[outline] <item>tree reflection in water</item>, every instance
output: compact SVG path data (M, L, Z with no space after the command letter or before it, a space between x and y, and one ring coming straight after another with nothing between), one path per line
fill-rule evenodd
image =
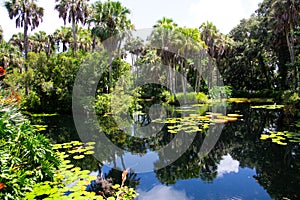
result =
M269 194L271 198L278 199L288 198L289 199L300 199L300 152L299 143L289 143L285 146L281 146L270 141L266 141L260 140L261 133L266 129L282 131L291 129L290 127L283 124L283 115L281 110L251 109L250 104L232 104L227 109L227 113L233 113L238 112L243 116L242 120L231 123L227 123L223 129L221 136L213 149L209 154L203 155L199 153L202 144L205 137L205 130L197 133L191 145L185 153L177 160L165 168L155 171L156 176L159 181L164 184L169 185L175 184L178 180L189 180L195 178L199 178L203 181L209 183L213 183L218 176L218 167L224 156L229 155L235 160L239 162L239 167L244 168L256 169L256 174L254 177L257 181ZM111 141L127 151L138 154L143 155L148 151L155 151L171 141L175 135L168 133L166 127L153 137L146 139L135 138L125 133L116 126L111 118L107 117L100 120L101 126L107 127L104 130ZM88 157L77 163L82 169L96 170L97 166L97 160L92 157ZM47 131L55 142L66 142L73 140L71 135L64 134L60 136L53 134L53 130L57 131L58 127L49 127ZM139 176L132 171L129 180L127 184L132 187L137 187L140 181ZM123 169L118 170L112 169L106 175L111 177L120 178ZM161 153L155 164L159 165L159 162L165 162L163 153ZM172 117L180 117L180 113L169 112L168 115ZM57 117L51 117L57 122L65 120L65 116L62 118ZM111 155L111 161L113 162L116 156ZM102 153L112 154L104 149ZM78 137L77 133L73 132L73 137ZM40 124L44 120L38 119ZM299 133L299 130L292 130ZM123 158L124 155L117 155ZM67 129L62 126L62 130ZM71 127L67 130L73 130ZM123 168L128 166L124 164ZM218 124L213 126L219 126ZM143 120L148 121L149 119Z

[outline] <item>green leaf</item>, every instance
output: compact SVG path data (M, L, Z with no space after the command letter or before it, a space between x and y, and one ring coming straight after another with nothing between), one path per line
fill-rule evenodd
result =
M73 159L81 159L85 157L84 155L76 155L78 156L73 156Z

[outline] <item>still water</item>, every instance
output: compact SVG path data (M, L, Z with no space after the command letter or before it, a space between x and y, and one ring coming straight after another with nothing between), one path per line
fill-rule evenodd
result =
M218 140L209 154L199 154L206 130L197 131L193 140L186 151L176 161L165 167L152 172L138 173L132 172L127 184L137 189L140 200L157 199L165 200L202 199L250 199L300 199L300 153L299 142L289 142L285 145L280 145L268 140L261 140L261 134L270 131L293 131L299 132L299 128L289 125L282 109L252 109L251 104L235 103L226 106L226 113L237 113L242 116L236 121L223 124L216 124L211 126L222 126L222 132ZM153 153L153 158L158 159L158 162L163 162L161 155L155 155L155 146L167 143L175 136L170 130L175 130L172 126L179 125L173 122L162 127L162 131L156 135L158 139L146 141L147 145L129 140L127 136L117 138L118 144L129 151L114 160L109 164L103 166L102 170L110 177L119 176L121 172L114 170L113 166L118 167L122 170L129 167L135 169L136 165L134 155ZM34 123L48 125L47 130L43 133L49 136L53 143L59 143L80 140L73 122L72 116L35 117ZM73 163L83 169L91 170L93 174L97 174L98 161L92 155ZM176 109L167 114L169 118L176 118L184 116L193 116L195 109L186 110ZM205 115L207 111L211 111L209 107L204 109L200 107L196 112ZM195 125L184 122L186 127ZM141 167L149 164L139 163ZM142 122L148 124L149 120ZM202 124L200 128L206 126ZM106 147L102 147L104 152Z

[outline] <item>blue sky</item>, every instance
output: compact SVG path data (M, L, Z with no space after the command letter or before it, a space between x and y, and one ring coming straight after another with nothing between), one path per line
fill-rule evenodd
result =
M156 22L164 16L171 18L180 26L193 27L198 28L204 21L212 21L222 33L227 33L238 24L241 19L245 18L249 18L252 13L258 8L258 4L262 2L262 0L119 0L123 6L127 7L131 12L130 18L135 25L136 29L151 28ZM63 20L58 18L58 12L54 10L55 0L38 0L38 4L46 9L45 10L43 22L36 31L42 30L48 33L53 33L58 28L63 25ZM0 24L4 31L4 36L7 41L13 33L22 31L22 29L16 29L14 20L10 20L4 5L4 0L0 0L0 13L1 17ZM89 2L93 2L96 0L92 0Z

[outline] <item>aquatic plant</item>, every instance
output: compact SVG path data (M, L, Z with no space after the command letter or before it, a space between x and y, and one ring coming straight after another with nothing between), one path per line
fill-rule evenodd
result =
M101 199L116 200L114 199L123 200L131 200L135 198L138 194L135 190L124 185L126 178L127 174L122 176L122 183L114 185L109 181L104 180L105 187L99 187L99 190L94 191L90 191L86 188L98 177L91 175L89 170L84 170L72 164L72 160L78 160L82 159L86 156L94 153L93 149L95 144L94 142L83 143L78 141L72 141L72 142L60 144L54 144L52 148L56 149L60 157L63 161L55 173L53 181L47 181L36 184L31 192L27 193L25 199L31 200L32 199L98 199L103 200ZM103 191L103 188L110 190L110 193Z

